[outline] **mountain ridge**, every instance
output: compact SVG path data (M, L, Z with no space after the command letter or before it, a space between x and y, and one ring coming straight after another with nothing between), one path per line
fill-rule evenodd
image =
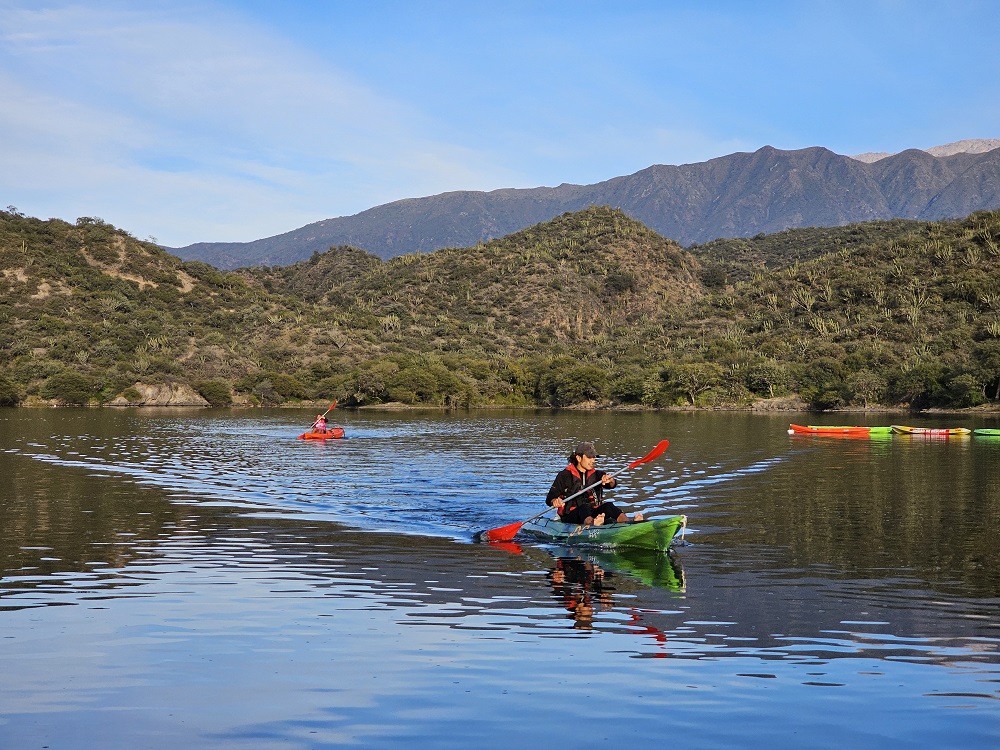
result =
M948 156L960 153L983 153L1000 147L1000 139L966 139L925 149L921 149L934 156ZM893 155L899 152L867 152L862 154L852 155L851 158L865 162L874 162Z
M590 185L563 184L556 187L504 188L492 191L453 191L431 196L404 199L368 209L352 216L325 219L285 233L245 243L198 243L181 248L164 248L186 260L200 260L223 269L260 265L288 265L338 245L353 245L384 259L415 252L428 252L447 247L463 247L501 237L563 214L602 204L619 209L665 237L689 246L725 237L745 237L811 226L838 226L865 221L899 219L933 220L963 217L975 211L1000 207L1000 148L978 153L961 152L940 156L914 148L869 163L819 147L785 151L767 145L754 152L740 152L685 166L654 165L634 173Z

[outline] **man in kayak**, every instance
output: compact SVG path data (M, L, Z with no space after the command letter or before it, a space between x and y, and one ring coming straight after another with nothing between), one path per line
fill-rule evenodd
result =
M613 476L594 467L598 456L592 442L580 442L568 459L569 464L557 474L546 498L547 505L556 507L561 521L574 524L599 526L608 523L626 523L629 519L626 514L610 502L603 501L604 488L612 489L618 484ZM563 498L568 498L595 483L593 488L565 502ZM634 521L644 520L641 513L635 513Z

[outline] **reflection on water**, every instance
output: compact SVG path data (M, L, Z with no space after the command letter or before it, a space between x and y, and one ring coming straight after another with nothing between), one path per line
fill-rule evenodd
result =
M340 415L350 438L321 446L294 440L302 426L297 412L0 411L0 529L1 747L312 747L354 743L366 746L592 746L594 698L617 722L602 724L600 744L651 746L676 733L690 747L882 747L889 745L992 748L1000 743L1000 564L994 529L1000 521L1000 441L829 440L786 435L787 420L747 415L470 414ZM532 543L472 544L469 531L524 519L540 510L548 484L576 440L598 437L605 468L621 468L666 436L672 445L662 459L623 476L616 503L654 513L689 515L688 543L666 554Z
M558 547L551 551L554 556L547 577L554 594L561 601L577 629L593 629L595 613L617 619L615 615L626 612L629 618L629 631L652 637L659 644L666 644L666 636L662 630L644 622L641 610L628 606L618 594L620 584L627 590L636 588L629 585L628 578L671 592L684 592L683 571L679 558L672 552L666 554L638 549L584 549L577 550ZM661 650L655 655L667 656L666 650Z

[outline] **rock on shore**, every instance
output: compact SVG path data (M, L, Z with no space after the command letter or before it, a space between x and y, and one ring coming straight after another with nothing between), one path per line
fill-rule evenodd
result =
M210 404L189 385L176 382L152 385L138 382L114 399L109 405L114 406L185 406L206 407Z

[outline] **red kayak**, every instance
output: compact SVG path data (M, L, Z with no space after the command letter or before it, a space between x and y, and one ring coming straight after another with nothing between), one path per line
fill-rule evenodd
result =
M807 426L794 424L790 424L789 434L795 433L800 434L831 435L850 435L869 436L873 430L880 431L889 432L889 428L874 428L866 426Z
M322 431L311 430L298 436L298 439L311 440L316 440L337 439L345 437L345 431L343 427L335 426Z

